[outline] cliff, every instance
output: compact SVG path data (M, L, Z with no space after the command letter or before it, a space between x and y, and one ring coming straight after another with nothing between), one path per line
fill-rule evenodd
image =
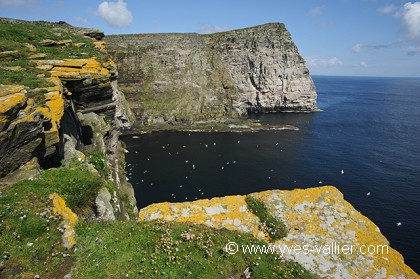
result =
M245 196L232 196L181 203L165 203L153 204L140 210L139 215L140 219L145 221L156 220L162 220L174 222L190 222L196 224L201 224L219 229L225 228L243 233L251 233L256 237L270 242L275 248L267 254L273 254L275 250L282 258L295 261L310 271L324 278L418 278L418 275L405 264L402 255L390 247L388 241L373 222L354 209L352 205L345 201L341 192L331 185L317 188L301 189L290 191L274 190L251 194L251 196L263 202L274 217L283 221L287 229L287 236L277 241L271 241L259 218L251 212ZM244 253L240 246L250 244L242 241L237 243L239 248L238 253Z
M39 177L39 168L59 167L63 165L71 168L82 164L89 170L106 177L115 183L116 190L112 195L114 202L113 218L128 218L137 211L132 186L125 181L124 170L124 148L118 138L122 127L130 125L130 113L124 98L117 85L118 72L115 64L104 49L103 33L97 30L77 28L64 23L30 22L8 19L0 19L0 75L0 178L4 177L1 182L6 185L27 178L33 179ZM103 166L102 170L95 169L92 154L102 154Z
M305 63L285 26L279 23L273 23L254 27L220 33L201 35L193 33L185 34L158 34L114 35L105 37L106 47L118 65L120 76L119 84L128 99L132 110L141 124L169 122L174 123L207 121L220 121L239 118L250 112L289 111L308 111L316 108L316 94L315 87Z

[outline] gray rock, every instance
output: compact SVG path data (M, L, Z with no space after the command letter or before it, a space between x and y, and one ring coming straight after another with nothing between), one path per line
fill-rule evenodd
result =
M97 217L102 220L115 220L114 210L110 202L112 197L107 188L101 188L99 191L95 201L95 203L97 211Z
M304 61L283 24L275 23L220 33L205 35L190 33L186 34L118 35L106 36L107 48L118 65L119 73L119 84L137 118L150 123L157 123L179 121L206 121L237 118L251 111L255 112L301 110L312 110L316 108L316 93L314 84Z
M37 158L34 158L28 162L20 167L16 170L0 180L1 183L8 184L13 184L26 179L31 180L37 179L40 178L41 173L40 172L40 167Z

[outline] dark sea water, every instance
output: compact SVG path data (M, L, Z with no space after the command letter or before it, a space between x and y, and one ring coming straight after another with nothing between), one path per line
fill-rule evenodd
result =
M300 131L266 131L254 133L208 133L162 132L139 136L136 140L130 136L123 137L129 151L126 158L130 181L135 187L137 201L140 208L156 202L169 201L183 201L237 194L242 194L271 189L289 189L314 187L320 185L333 185L340 189L351 204L378 225L393 247L403 255L406 263L419 273L420 269L420 79L395 78L339 77L315 76L314 80L318 91L318 106L324 111L315 113L291 113L259 114L251 116L263 123L293 125L299 127Z

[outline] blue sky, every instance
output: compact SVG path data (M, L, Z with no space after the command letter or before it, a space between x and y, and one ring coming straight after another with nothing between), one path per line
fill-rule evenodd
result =
M251 1L247 0L177 1L161 0L146 1L142 0L75 0L69 1L47 0L0 0L0 17L9 17L30 20L64 21L77 26L99 28L107 34L175 32L196 32L205 33L235 29L273 22L281 22L285 23L301 53L306 60L312 75L397 76L420 77L420 2L369 0L297 0L293 1L271 0Z

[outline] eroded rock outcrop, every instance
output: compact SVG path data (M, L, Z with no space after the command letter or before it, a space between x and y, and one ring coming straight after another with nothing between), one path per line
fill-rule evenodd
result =
M264 202L271 213L284 222L288 229L288 233L286 237L273 243L277 252L285 258L298 262L309 270L325 278L418 278L418 275L405 264L402 255L390 247L388 241L373 222L356 210L343 197L342 193L334 187L330 186L300 190L288 191L274 190L251 194L252 196ZM141 220L154 220L158 219L179 222L191 222L214 227L253 233L255 237L269 241L266 234L262 231L259 219L251 213L247 207L244 195L181 203L164 203L154 204L140 210L139 216ZM343 249L344 245L354 245L352 251ZM240 247L248 243L237 243ZM374 253L368 254L368 248L371 252L375 249ZM293 250L296 246L302 249Z
M191 34L151 34L106 36L107 48L117 63L120 73L120 84L130 103L132 110L140 120L146 123L180 121L207 121L234 118L245 115L250 111L261 112L265 111L312 110L316 108L316 94L315 87L304 60L300 55L288 32L283 24L273 23L249 28L207 35Z
M26 65L25 70L29 74L20 73L22 82L32 79L34 80L26 86L14 84L14 80L7 77L0 79L0 178L11 173L35 158L42 167L58 167L63 163L68 166L73 159L85 161L86 155L92 150L103 153L106 162L108 179L114 182L117 188L111 193L114 206L114 218L125 219L136 214L137 210L132 186L126 181L124 166L124 146L119 140L121 129L131 125L131 113L117 84L118 73L115 64L104 49L104 42L98 41L103 37L103 33L97 30L77 28L64 23L29 22L0 19L0 24L10 24L10 32L17 28L32 28L40 25L62 33L55 36L64 38L69 31L76 42L67 39L53 40L43 37L45 33L34 33L38 40L26 50L19 49L21 63ZM79 50L81 56L86 56L89 52L95 55L88 58L69 58L55 59L56 52L48 50L59 46L61 52L72 54L74 49L84 47L86 52ZM30 54L42 46L47 47L45 56L53 59L32 59ZM15 183L16 179L3 178L1 183ZM20 61L0 61L8 65ZM87 164L89 170L96 172L92 165ZM85 36L82 38L73 37L74 35ZM60 52L59 57L67 56ZM52 41L65 43L51 43ZM106 216L113 216L108 212Z

